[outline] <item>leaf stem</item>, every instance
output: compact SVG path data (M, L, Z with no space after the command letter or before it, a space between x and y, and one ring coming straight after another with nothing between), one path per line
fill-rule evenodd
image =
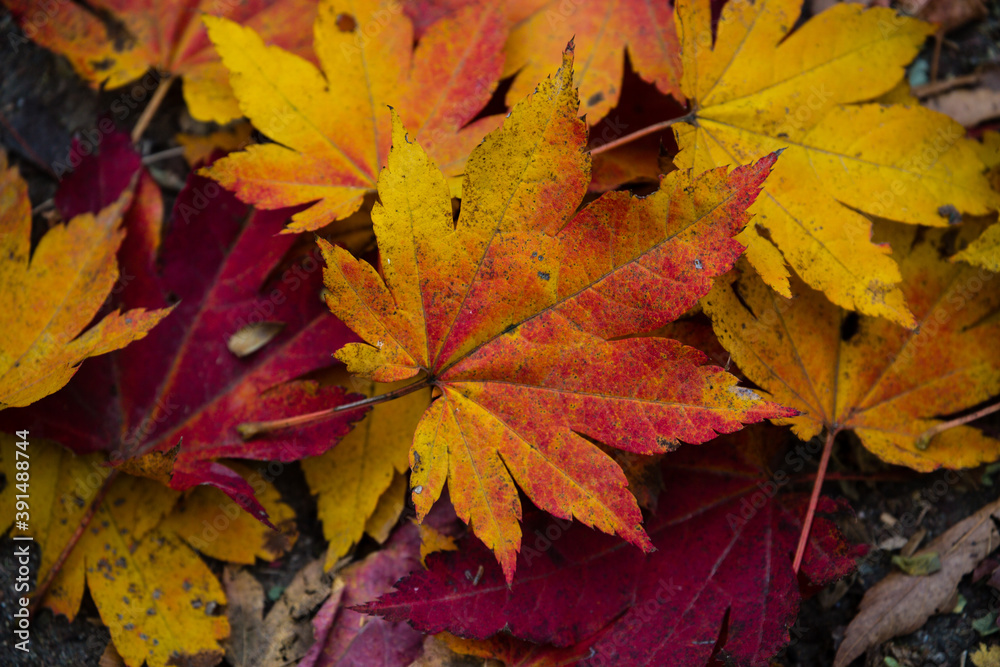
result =
M689 114L657 123L649 126L627 135L593 148L589 151L591 155L595 155L609 151L622 145L626 144L653 133L660 131L680 122L687 122L694 118L693 112Z
M286 428L306 425L327 419L339 413L358 409L389 401L403 396L430 385L433 378L427 377L420 381L380 395L318 411L297 416L267 421L241 423L236 427L239 434L245 441L261 435Z
M80 521L73 534L44 578L38 585L33 593L33 599L28 612L33 616L55 578L60 571L94 516L97 510L103 502L118 474L118 469L112 469L110 473L105 479L102 485L97 491L84 515L81 517Z
M131 139L133 143L137 143L148 126L165 97L174 78L168 73L162 75L150 101L143 111L131 133Z
M798 574L810 534L820 493L825 477L834 441L839 429L828 429L823 451L814 483L806 515L803 521L803 525L792 566L794 574Z
M931 439L940 433L954 427L963 425L1000 410L1000 402L994 404L981 409L971 414L945 422L936 425L924 431L916 440L915 446L920 450L926 450L929 445Z

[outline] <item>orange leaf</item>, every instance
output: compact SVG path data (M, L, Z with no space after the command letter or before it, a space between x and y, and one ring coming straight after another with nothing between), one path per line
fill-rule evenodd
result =
M559 65L561 51L570 40L574 41L579 60L584 66L577 71L575 82L579 89L588 122L592 126L603 118L618 102L623 79L626 47L631 66L642 78L655 84L660 91L684 101L680 87L681 69L679 44L670 3L662 1L638 0L615 0L607 2L553 2L549 0L516 0L511 2L510 17L514 25L507 43L504 76L516 76L506 98L510 105L530 93L534 86Z
M8 317L0 331L0 409L26 406L62 388L75 374L82 360L122 348L145 334L171 311L135 309L122 313L113 311L88 329L118 279L116 252L124 237L120 224L123 212L131 196L131 191L96 215L81 215L50 230L31 252L31 209L26 185L15 168L8 168L6 154L0 149L0 276L0 308Z
M577 118L578 100L572 81L572 52L566 53L562 70L512 110L502 129L492 132L472 153L466 171L461 215L455 224L445 178L396 118L388 164L379 177L379 201L372 214L381 253L381 271L322 240L328 306L366 341L347 345L336 354L353 372L384 383L424 373L438 394L418 424L410 454L412 495L419 517L425 516L447 482L457 514L495 551L509 582L520 543L518 485L542 510L620 535L643 548L650 548L637 504L618 465L587 438L643 455L670 451L683 442L700 443L750 422L791 413L764 401L721 369L707 365L707 356L668 338L621 338L663 326L690 308L711 286L712 277L728 270L744 248L731 238L747 223L747 212L777 156L731 171L720 168L697 177L688 171L668 174L656 195L641 199L622 192L611 192L576 213L590 180L585 123Z
M490 4L474 4L433 25L414 50L413 27L398 5L383 6L376 0L356 1L348 11L329 0L320 3L314 47L322 69L281 49L266 46L257 32L223 19L206 19L210 35L231 75L231 82L245 114L259 130L277 143L249 147L214 164L206 173L246 201L266 210L316 202L293 217L290 231L312 230L357 211L366 193L374 188L377 174L388 153L391 133L388 105L400 107L416 139L420 140L448 176L462 175L469 152L500 119L495 116L471 122L490 98L502 66L501 46L507 33L502 12Z

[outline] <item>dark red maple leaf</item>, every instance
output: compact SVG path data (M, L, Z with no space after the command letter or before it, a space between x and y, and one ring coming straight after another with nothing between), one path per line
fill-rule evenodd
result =
M102 134L97 144L74 137L72 142L70 155L79 158L79 166L61 180L59 188L54 197L54 202L64 220L69 220L80 214L97 212L116 201L142 167L142 157L135 151L128 133L113 132L109 134ZM102 118L97 125L103 129L114 123L108 118ZM106 159L99 159L102 154Z
M139 344L87 362L65 389L27 408L4 411L1 425L31 429L33 435L54 439L78 453L107 451L113 464L153 451L163 451L181 443L170 484L180 490L205 482L220 487L258 518L267 520L248 483L216 459L239 458L285 462L319 454L333 446L365 412L360 410L302 428L285 430L249 441L242 440L234 427L243 421L266 420L322 409L363 397L347 394L341 387L324 387L298 378L336 363L329 352L356 338L320 301L321 264L315 255L306 255L287 269L276 271L296 237L280 234L289 211L254 211L212 181L192 174L179 194L161 246L163 203L158 187L147 174L141 174L125 224L128 233L119 252L121 276L112 297L115 306L156 308L174 305L173 312ZM78 173L100 172L95 181L122 183L120 164L135 164L127 141L106 140L99 157L90 159ZM240 358L228 349L229 339L243 328L265 322L281 324L280 332L260 349ZM95 205L109 193L71 192L66 201ZM68 180L69 188L93 187L94 176Z
M807 498L797 494L769 495L780 486L772 479L747 459L740 437L726 436L721 441L668 454L664 467L665 489L659 499L658 512L645 523L657 551L645 556L633 547L579 525L565 527L541 515L526 532L513 583L508 590L503 574L488 550L470 535L458 551L433 554L427 558L428 570L415 572L396 584L397 590L356 609L394 621L407 620L420 630L484 639L505 628L515 637L563 646L584 640L604 626L584 665L705 665L725 628L721 657L737 665L763 665L789 640L789 630L799 612L799 585L791 565ZM849 573L864 549L847 545L832 521L819 516L814 524L802 570L812 583L823 586ZM819 508L829 513L840 506L825 498Z

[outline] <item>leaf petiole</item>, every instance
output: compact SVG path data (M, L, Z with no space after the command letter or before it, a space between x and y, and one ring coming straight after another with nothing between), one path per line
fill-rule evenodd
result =
M324 420L340 413L367 407L395 399L431 385L433 378L429 376L418 382L380 395L318 411L297 416L267 421L241 423L235 428L243 440L249 440L258 436L286 428L302 426Z
M798 574L810 534L821 489L826 476L826 472L834 441L839 429L828 429L826 439L818 470L817 471L807 511L803 524L792 567L794 573Z
M622 145L626 144L653 133L660 131L680 122L688 122L694 119L695 115L693 112L680 117L674 118L651 125L632 133L590 149L589 154L594 155L609 151Z

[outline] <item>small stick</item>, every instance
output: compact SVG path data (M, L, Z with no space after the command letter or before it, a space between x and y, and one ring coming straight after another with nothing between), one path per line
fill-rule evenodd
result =
M1000 410L1000 402L999 402L968 415L938 424L924 431L916 440L915 446L921 451L926 450L929 445L931 439L940 433L954 427L965 424Z
M922 99L940 94L954 88L978 84L982 78L979 72L967 75L961 76L926 84L921 86L914 87L911 92L916 97Z
M807 545L821 489L825 476L835 437L839 429L832 430L828 428L827 435L820 463L816 475L808 508L804 521L792 567L795 574L799 572L805 549Z
M693 113L687 115L660 122L596 147L589 151L591 155L595 155L609 151L620 146L631 142L644 136L660 131L680 122L688 122L694 117Z
M75 531L55 562L41 583L35 589L32 602L29 608L29 613L33 616L38 606L44 598L48 589L63 566L67 558L73 550L98 509L103 502L118 474L118 469L113 469L96 493Z
M162 76L156 89L149 103L143 111L131 133L131 139L133 143L137 143L146 129L165 97L174 78L168 73Z
M239 424L236 428L240 436L245 440L249 440L260 435L295 426L301 426L320 421L336 414L370 406L395 399L431 385L431 378L429 377L418 382L381 395L311 413L281 419L258 422L247 422Z
M54 198L50 198L35 206L32 210L32 216L46 211L55 207Z
M941 28L934 34L935 42L930 71L930 83L934 83L937 82L940 58L943 40L944 39L943 28Z
M142 164L146 166L164 160L183 155L184 150L185 150L183 146L178 146L155 153L142 158Z

